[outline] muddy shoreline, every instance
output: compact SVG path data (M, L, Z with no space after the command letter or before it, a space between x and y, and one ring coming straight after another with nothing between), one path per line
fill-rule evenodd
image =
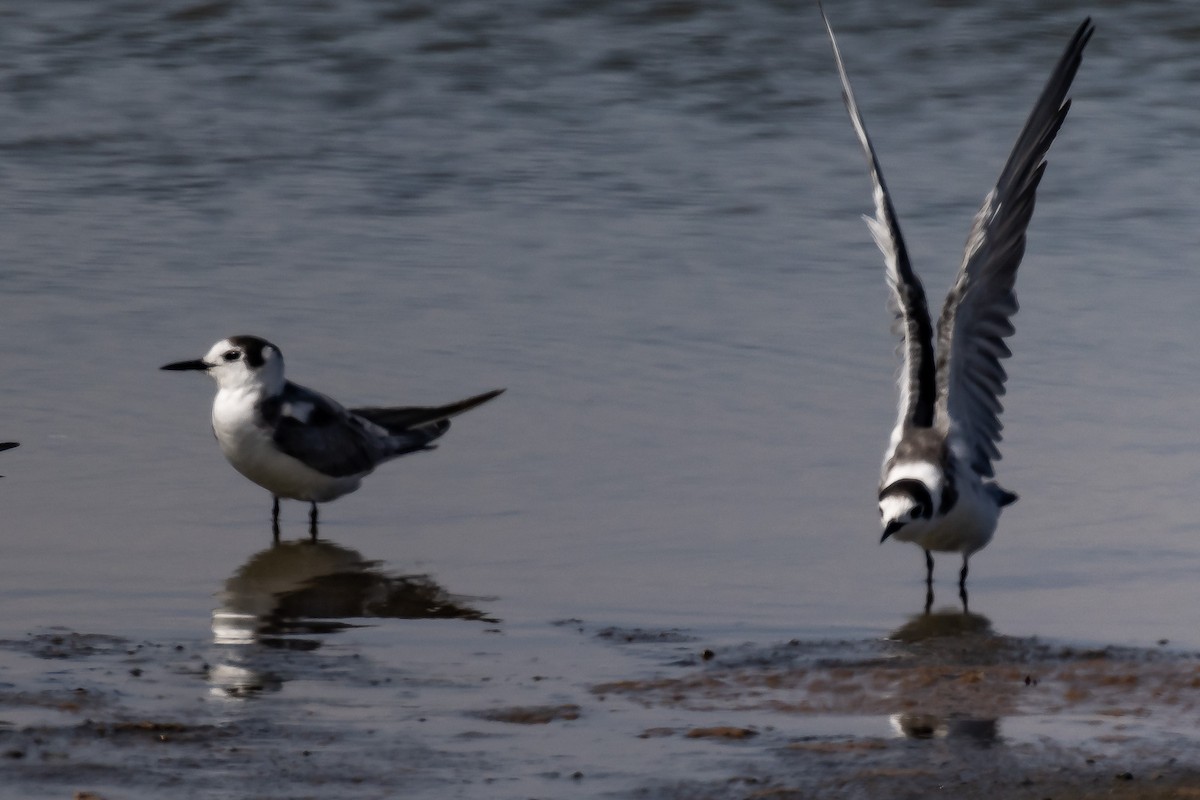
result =
M652 798L953 797L1026 798L1179 798L1200 796L1200 761L1195 744L1200 721L1200 657L1168 648L1090 648L994 634L985 617L941 612L915 617L887 639L720 645L677 631L630 630L571 621L549 624L538 634L587 660L605 661L606 681L533 653L529 643L491 623L437 622L468 642L461 670L439 675L356 645L340 633L281 636L231 647L207 642L137 642L116 636L55 629L0 643L0 796L25 797L237 797L552 797L561 795Z

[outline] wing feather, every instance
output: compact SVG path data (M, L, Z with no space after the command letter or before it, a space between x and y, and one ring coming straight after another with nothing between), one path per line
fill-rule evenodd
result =
M901 339L900 351L899 402L897 425L892 438L894 448L904 427L931 427L934 422L936 384L932 326L925 293L922 284L912 269L896 215L877 157L855 99L832 28L822 8L821 12L832 47L842 87L842 96L856 134L867 160L873 184L874 217L864 216L876 245L884 257L887 281L890 290L889 307L895 316L892 329Z
M490 400L504 392L504 389L490 391L450 404L434 407L368 407L351 409L352 413L363 417L395 434L434 422L442 421L466 412Z
M261 409L266 422L274 427L273 440L280 450L319 472L334 477L346 477L368 473L385 460L426 448L449 428L447 420L435 421L414 429L393 433L354 413L349 412L334 400L304 387L288 382L280 395L265 401Z
M999 420L1007 375L1000 361L1012 354L1004 339L1015 331L1010 318L1019 310L1014 285L1017 271L1025 251L1027 228L1033 213L1036 193L1046 166L1045 157L1069 110L1068 93L1082 59L1082 52L1095 31L1089 17L1079 26L1052 73L1018 137L994 189L987 196L973 222L962 264L938 321L937 425L952 428L974 470L987 477L994 475L992 461L1001 458L997 447L1003 426Z

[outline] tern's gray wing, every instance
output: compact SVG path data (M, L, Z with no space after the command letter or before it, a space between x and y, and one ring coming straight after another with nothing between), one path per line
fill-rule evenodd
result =
M435 422L443 421L472 409L492 399L502 393L504 389L499 389L480 394L454 403L435 407L372 407L351 409L352 413L363 417L395 434Z
M345 477L367 473L382 461L427 447L431 441L444 433L448 424L432 425L395 435L348 411L330 398L289 381L279 396L265 400L260 409L266 422L274 428L273 441L280 450L321 473L334 477Z
M973 469L984 477L993 476L992 460L1000 457L996 443L1002 438L999 417L1006 374L1000 361L1012 354L1003 340L1015 331L1009 318L1019 309L1014 290L1015 276L1025 250L1026 230L1034 210L1035 194L1046 165L1045 157L1069 109L1068 91L1081 63L1082 53L1095 29L1089 18L1080 25L1053 71L1020 134L994 189L989 193L976 216L967 243L965 255L955 283L948 296L938 324L938 425L952 426L963 443Z
M893 434L893 445L898 439L898 433L905 427L931 427L934 419L936 382L932 327L924 290L910 263L893 206L874 150L859 110L831 27L822 9L821 13L829 35L842 85L844 101L859 141L867 159L874 188L875 217L863 216L885 261L887 280L890 289L889 306L895 315L893 332L902 337L900 349L902 364L899 379L899 404L897 432Z

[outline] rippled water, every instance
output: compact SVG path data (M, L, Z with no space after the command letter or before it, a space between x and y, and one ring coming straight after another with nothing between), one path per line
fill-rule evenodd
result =
M206 641L227 580L270 542L269 497L225 465L209 433L210 382L156 367L200 354L225 334L258 333L282 346L292 378L354 404L440 403L503 385L509 393L459 420L438 451L386 465L355 494L324 508L322 537L393 575L430 575L452 596L512 630L542 630L556 620L695 631L732 640L882 635L922 606L922 558L916 547L878 544L875 480L894 412L894 359L880 258L858 216L870 207L869 183L846 117L818 13L808 2L314 2L271 5L214 3L56 2L0 11L0 294L3 298L1 437L23 443L3 458L2 632L10 636L51 624L110 634ZM1086 13L1099 23L1075 86L1073 109L1051 154L1021 276L999 480L1022 496L972 566L972 605L1004 633L1200 647L1191 612L1198 598L1200 434L1193 423L1200 379L1196 313L1200 30L1190 3L919 3L885 8L862 0L828 5L917 265L933 296L948 286L970 221L1063 44ZM347 633L339 645L398 655L419 625L442 626L429 654L471 652L483 623L377 621L370 635ZM305 508L285 504L285 538L304 537ZM953 600L954 558L943 556L937 575L942 600Z

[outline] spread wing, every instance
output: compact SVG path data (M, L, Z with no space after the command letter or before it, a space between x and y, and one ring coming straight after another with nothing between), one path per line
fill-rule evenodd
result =
M948 296L938 324L938 425L952 426L964 446L972 468L985 477L993 476L992 460L1001 458L996 444L1001 438L1000 412L1006 373L1000 361L1012 354L1003 340L1015 331L1009 318L1019 309L1013 283L1026 247L1026 231L1034 209L1036 191L1046 166L1045 157L1070 108L1068 92L1081 62L1082 54L1095 29L1089 17L1080 25L1053 71L1020 134L994 189L988 194L974 221L957 279Z
M264 402L260 409L267 423L274 426L273 440L280 450L322 473L334 477L346 477L368 473L381 462L403 454L426 448L449 427L446 421L394 434L347 410L331 399L304 387L288 382L280 395Z
M878 160L857 105L831 26L822 9L822 14L833 50L842 86L843 98L857 137L867 159L873 184L875 217L864 217L885 262L887 281L890 288L889 307L894 314L893 332L901 336L900 354L902 362L899 380L899 404L897 426L892 438L893 448L904 427L932 427L934 419L936 388L932 327L924 290L910 263L890 196L886 187Z
M362 417L394 434L406 431L435 422L443 421L477 407L503 393L504 388L487 392L450 404L434 407L394 407L388 408L372 407L351 409L352 413Z

